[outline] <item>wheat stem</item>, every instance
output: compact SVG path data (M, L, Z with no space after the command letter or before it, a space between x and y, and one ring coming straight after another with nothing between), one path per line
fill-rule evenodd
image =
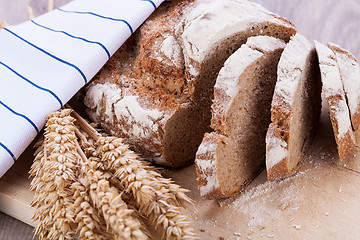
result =
M34 15L33 10L31 6L27 6L27 8L28 16L30 20L34 19Z
M85 119L80 116L77 112L73 111L72 114L77 121L77 123L81 129L87 133L90 137L96 141L101 137L101 134L88 123ZM65 106L70 109L72 109L67 103Z
M48 12L49 12L53 10L54 8L54 0L48 0L48 10L47 8Z

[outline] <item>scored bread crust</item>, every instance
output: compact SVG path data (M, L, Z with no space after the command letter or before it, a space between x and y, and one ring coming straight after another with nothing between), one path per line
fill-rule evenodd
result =
M332 43L328 43L328 47L335 53L336 59L340 72L341 78L346 96L346 98L351 117L351 121L355 134L357 134L356 140L358 146L360 143L360 82L360 66L356 58L348 51L344 49L339 46Z
M246 0L205 0L183 1L164 2L142 26L119 50L108 62L86 89L85 103L89 116L96 121L107 131L121 137L145 158L158 164L176 167L187 165L193 162L197 148L201 142L204 133L210 129L211 114L210 109L214 83L217 75L223 63L230 54L244 43L248 37L261 34L276 36L287 41L296 31L293 25L287 21L269 12L258 5ZM131 116L132 108L139 109L144 116ZM101 96L95 89L103 89ZM119 91L124 92L120 95L112 94ZM122 96L127 96L124 101ZM120 105L120 110L115 109Z
M286 45L283 40L265 36L252 37L226 61L217 78L214 90L214 101L212 105L212 116L211 127L217 132L206 133L197 151L195 160L198 176L198 185L202 198L213 199L232 196L241 190L257 176L264 167L265 147L264 139L267 126L270 122L270 105L276 80L276 67L282 51ZM248 133L246 128L253 129Z
M339 68L336 59L335 53L331 49L320 43L315 41L315 45L319 60L324 94L329 106L330 116L340 159L342 161L355 146L355 138L351 122L349 109L346 100L345 91L344 91Z
M282 179L294 172L304 157L305 153L309 146L310 142L315 134L319 119L321 110L321 86L320 73L316 53L312 44L303 36L298 33L290 39L290 41L284 51L279 62L278 69L278 78L273 98L271 109L271 118L272 122L269 126L266 138L266 160L267 178L271 181Z

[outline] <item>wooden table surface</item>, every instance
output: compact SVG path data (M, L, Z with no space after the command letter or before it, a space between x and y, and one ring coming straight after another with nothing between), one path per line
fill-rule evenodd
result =
M286 0L253 0L260 3L266 8L290 20L297 26L298 31L304 35L310 40L316 40L323 43L330 41L339 45L349 50L360 60L360 0L294 0L290 1ZM6 19L9 24L14 24L27 19L25 6L30 4L33 8L36 16L47 10L46 4L47 0L25 0L21 1L5 0L0 0L0 20ZM0 212L0 240L29 240L33 238L32 234L33 228L28 225L6 215ZM56 6L60 6L69 0L54 0Z

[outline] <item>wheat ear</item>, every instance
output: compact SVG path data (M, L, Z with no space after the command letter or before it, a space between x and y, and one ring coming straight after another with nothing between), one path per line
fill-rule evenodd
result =
M169 186L169 181L161 182L162 178L155 174L157 172L150 173L149 167L143 165L142 162L134 152L129 149L127 145L123 144L122 139L114 137L101 137L97 142L100 151L102 155L102 160L108 163L109 168L120 181L126 192L130 192L134 197L139 207L139 212L148 217L155 226L162 231L166 239L196 239L196 236L187 218L181 214L180 209L176 204L189 200L183 197L185 190L181 194L177 195L170 193Z
M125 239L144 240L149 238L145 233L139 220L133 216L133 210L128 209L126 203L122 200L121 195L118 189L110 185L109 180L112 176L108 173L101 171L98 164L99 160L95 157L87 158L81 150L80 146L78 144L78 150L83 162L82 165L82 176L80 180L85 187L89 190L91 200L102 214L106 222L108 228L111 228L117 239Z
M48 116L45 138L42 145L38 148L36 157L30 171L33 178L30 189L36 193L32 205L37 209L33 218L40 221L39 226L35 229L35 234L39 235L39 239L74 239L75 231L75 224L77 224L77 231L79 239L109 239L109 234L106 234L105 224L101 220L96 209L93 208L89 202L89 197L85 187L77 181L78 173L78 162L79 156L77 152L76 145L75 127L73 123L76 120L70 116L71 110L63 110ZM71 231L65 236L58 233L54 213L51 209L52 204L57 205L56 212L63 212L64 205L61 202L66 202L67 207L65 210L71 219ZM62 226L65 230L70 224L62 222ZM41 145L37 142L36 146ZM54 181L55 185L50 183ZM47 169L51 171L44 171Z
M79 236L79 239L100 240L111 239L112 235L108 232L106 228L106 224L104 220L100 215L98 211L92 206L89 195L84 185L79 182L74 182L70 187L73 193L75 199L74 203L75 211L75 221L78 225L77 226L77 232Z
M157 227L161 229L167 239L197 239L186 217L181 215L179 206L183 206L192 201L186 195L187 190L183 189L179 186L175 184L169 179L164 178L158 173L154 167L150 167L146 162L141 160L134 152L129 149L127 145L123 144L121 139L113 137L103 137L85 120L74 111L73 116L77 119L77 123L83 131L84 131L92 138L97 141L96 145L98 146L97 155L102 157L103 164L107 166L119 180L122 187L127 192L132 194L141 213L149 218Z
M76 139L74 132L73 118L69 116L72 110L64 110L51 114L48 117L45 131L44 148L39 153L32 168L31 173L34 177L31 183L31 189L36 192L32 203L35 208L35 212L33 219L41 223L35 228L35 234L38 234L40 239L73 239L75 235L74 210L74 201L70 187L75 180L77 160L77 154L74 142Z
M178 185L173 183L170 179L162 177L155 167L149 166L148 162L142 161L135 153L130 150L127 145L120 143L124 151L128 156L130 160L131 158L133 163L143 170L141 171L145 170L147 178L157 183L153 187L157 190L169 196L171 201L177 206L187 207L186 206L187 203L192 203L191 199L185 194L188 190L182 188ZM77 113L73 110L72 114L77 121L75 122L83 132L79 133L80 138L85 139L87 138L82 136L85 133L90 138L97 141L103 136L90 124ZM121 168L122 164L120 161L114 163L111 167L114 172ZM89 140L84 140L87 142L85 146L91 145L90 149L94 152L94 144L92 141L89 145ZM117 141L122 142L122 139L116 137ZM108 162L104 160L104 164L108 164ZM71 106L66 105L70 110Z

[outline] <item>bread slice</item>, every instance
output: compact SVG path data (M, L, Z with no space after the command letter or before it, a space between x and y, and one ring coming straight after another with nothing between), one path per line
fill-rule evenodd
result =
M318 124L321 111L321 83L319 65L314 46L306 38L299 34L295 34L291 39L284 51L279 62L278 69L278 78L273 98L271 110L271 118L272 122L269 127L266 137L266 160L267 176L270 181L281 179L291 174L296 170L303 158L316 131Z
M270 122L270 107L277 76L277 64L286 45L284 41L268 36L249 37L247 42L226 61L217 78L214 90L214 102L212 106L212 117L211 126L216 132L206 134L197 152L195 161L198 174L198 184L201 196L207 199L211 199L232 196L257 176L264 167L265 159L265 138L266 130Z
M336 57L333 51L321 43L315 41L316 50L318 55L320 65L321 75L323 86L323 91L329 107L330 115L338 150L340 160L343 160L355 145L355 139L350 117L349 109L346 101L346 97L338 65L336 61Z
M225 60L251 36L262 35L276 36L287 42L296 31L293 25L287 21L269 12L258 5L246 0L193 0L183 1L164 2L136 33L111 59L87 88L87 92L84 100L90 117L101 125L105 130L123 138L147 159L158 164L177 167L193 163L197 149L202 140L204 133L210 130L210 123L211 115L210 108L213 96L213 87L218 73Z
M356 135L357 145L360 146L360 67L359 63L355 57L348 51L332 43L328 43L328 47L333 50L335 54L336 60L338 64L343 85L350 113L350 118L352 123L353 129Z

